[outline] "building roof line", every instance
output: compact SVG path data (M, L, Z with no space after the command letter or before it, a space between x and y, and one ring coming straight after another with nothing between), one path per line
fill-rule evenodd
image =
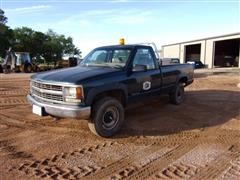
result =
M177 45L185 43L189 43L197 41L207 40L212 39L225 37L229 36L240 35L240 32L238 32L236 33L227 34L223 35L215 36L204 38L193 40L180 42L178 43L174 43L170 44L162 45L162 47L168 46Z

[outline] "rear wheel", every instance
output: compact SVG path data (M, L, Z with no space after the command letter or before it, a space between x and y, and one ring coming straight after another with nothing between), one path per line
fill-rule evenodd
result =
M32 68L31 64L25 64L24 67L24 72L27 73L28 73L32 72Z
M110 137L117 133L121 126L124 120L124 109L122 105L117 99L109 97L105 97L96 102L93 106L92 117L88 124L91 131L95 134L99 136L106 137Z
M172 92L169 94L170 100L171 103L176 105L181 104L184 100L184 87L183 83L179 82L174 89L173 92Z

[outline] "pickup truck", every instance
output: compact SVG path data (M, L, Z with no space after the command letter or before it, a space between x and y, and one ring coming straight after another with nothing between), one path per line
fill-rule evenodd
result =
M175 64L163 66L159 63L152 46L137 44L135 45L117 45L100 47L95 49L88 54L79 65L75 67L34 74L30 80L30 92L27 97L28 101L32 106L32 112L41 116L45 115L49 115L57 117L67 117L79 119L88 119L89 129L98 136L106 137L110 137L117 133L124 121L125 117L125 108L131 103L147 98L165 93L169 94L170 102L177 105L183 102L184 98L184 87L193 82L193 66L189 64Z

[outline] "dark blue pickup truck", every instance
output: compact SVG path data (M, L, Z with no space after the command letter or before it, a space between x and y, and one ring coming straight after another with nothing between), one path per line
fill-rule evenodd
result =
M140 45L119 45L99 47L90 52L79 65L75 67L36 74L31 77L30 84L30 93L27 98L32 107L33 113L40 115L50 115L58 117L69 117L74 118L89 119L89 128L96 134L103 137L109 137L115 134L120 128L124 120L124 109L129 103L133 102L140 101L144 98L165 93L169 94L170 102L174 104L179 104L183 102L184 98L184 87L193 82L193 67L189 64L176 64L163 66L159 63L152 46Z

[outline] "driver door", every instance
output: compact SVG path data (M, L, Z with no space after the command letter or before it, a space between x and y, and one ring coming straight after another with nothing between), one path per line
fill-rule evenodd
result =
M157 65L155 57L153 52L152 49L148 48L138 48L134 57L132 64L132 71L130 77L129 75L128 83L129 81L128 88L129 96L144 96L151 93L157 92L160 90L161 84L161 75L159 67ZM141 66L146 68L141 70L142 69L135 70L137 66Z

